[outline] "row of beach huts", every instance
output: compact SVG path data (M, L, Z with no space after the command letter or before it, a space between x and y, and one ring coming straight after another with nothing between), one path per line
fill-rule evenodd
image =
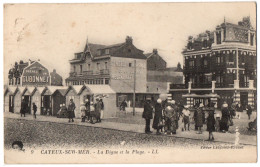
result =
M115 91L111 89L110 85L75 85L71 86L47 86L43 87L31 86L7 86L4 91L4 112L20 113L21 105L23 99L28 106L28 112L29 114L33 113L32 108L34 102L38 108L36 114L41 115L48 115L57 116L57 114L60 109L60 105L64 103L67 107L71 98L73 100L76 106L75 113L75 118L80 118L81 115L80 110L80 105L86 101L86 99L95 103L96 98L98 97L103 99L104 107L104 113L103 118L108 118L115 117L117 108L116 107L116 95Z

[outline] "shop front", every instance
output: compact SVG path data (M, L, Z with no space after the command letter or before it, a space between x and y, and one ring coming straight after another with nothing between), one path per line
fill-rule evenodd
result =
M11 86L9 88L8 86L5 90L4 97L4 112L12 112L13 114L14 110L14 95L17 89L17 87Z
M22 95L24 92L26 88L27 87L19 86L17 89L15 94L14 95L14 113L20 113L22 99Z

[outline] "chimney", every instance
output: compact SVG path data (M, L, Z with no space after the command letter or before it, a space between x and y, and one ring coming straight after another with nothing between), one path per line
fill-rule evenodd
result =
M156 54L158 53L157 49L153 49L153 53Z
M126 43L128 44L132 44L132 40L133 41L131 36L127 36L126 39Z

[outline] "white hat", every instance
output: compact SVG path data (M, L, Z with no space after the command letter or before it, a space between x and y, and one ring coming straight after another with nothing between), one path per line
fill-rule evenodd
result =
M93 105L93 102L91 100L90 104Z
M171 104L175 104L175 100L171 100L170 104L171 102Z
M204 107L203 103L200 103L199 107Z
M60 108L61 107L64 105L60 104Z
M185 105L184 108L186 108L186 109L190 107L187 105Z
M223 106L225 108L229 107L228 106L228 104L224 103Z
M63 103L63 106L65 106L65 103Z
M85 99L85 102L88 102L88 99Z
M162 100L159 98L158 100L157 98L157 103L161 104Z
M220 114L216 114L216 117L220 117Z

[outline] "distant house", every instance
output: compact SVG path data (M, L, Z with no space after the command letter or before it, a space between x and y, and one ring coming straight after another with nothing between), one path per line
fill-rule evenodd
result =
M176 67L168 67L167 69L167 64L165 60L159 55L157 49L153 49L153 53L144 54L147 58L147 86L146 88L147 92L167 93L169 88L169 86L168 86L170 83L181 84L183 83L183 76L182 69L180 69Z

